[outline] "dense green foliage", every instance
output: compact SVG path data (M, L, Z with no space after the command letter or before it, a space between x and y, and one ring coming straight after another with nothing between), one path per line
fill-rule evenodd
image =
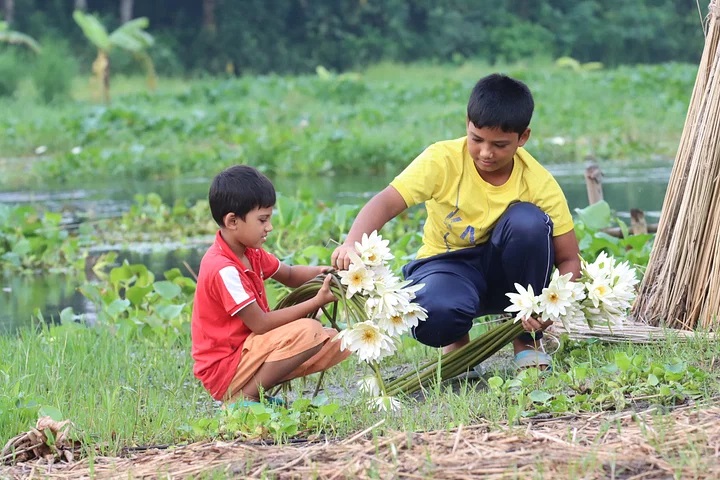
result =
M247 163L266 171L275 179L284 176L318 176L398 172L432 142L464 135L467 98L475 81L495 69L483 64L467 64L461 67L401 66L382 64L357 75L282 77L271 76L161 84L157 93L149 94L137 82L129 84L136 92L116 95L110 107L77 102L53 107L36 104L29 96L0 102L13 115L0 117L0 149L4 156L28 157L39 146L47 146L46 154L19 163L20 173L8 168L0 181L15 188L46 183L75 185L120 179L206 178L234 163ZM644 160L656 156L671 158L676 150L696 72L694 65L665 64L585 72L548 65L511 65L497 68L525 81L534 92L537 105L527 149L542 163L582 161L588 155L599 158ZM115 92L128 88L118 82Z
M162 0L150 2L135 1L133 15L148 17L158 44L151 53L162 74L190 70L222 73L230 68L236 73L307 72L320 65L339 70L355 68L382 60L405 62L424 60L446 62L473 59L489 62L514 61L535 57L571 56L583 62L599 61L609 65L679 61L696 62L702 49L702 27L697 2L689 0L501 0L389 0L382 2L362 0L214 1L214 12L202 10L211 3L194 0ZM13 28L38 37L50 33L71 39L89 63L92 54L82 42L80 33L71 18L74 2L70 0L16 0ZM96 0L87 2L91 12L98 13L111 29L119 24L118 0ZM127 55L119 54L112 61L121 69L132 64ZM700 5L706 11L707 0Z

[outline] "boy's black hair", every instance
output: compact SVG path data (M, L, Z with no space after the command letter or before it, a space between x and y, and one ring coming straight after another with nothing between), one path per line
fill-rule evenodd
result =
M224 227L223 219L228 213L232 213L244 220L247 213L256 208L265 208L274 206L276 202L276 193L273 185L269 179L255 168L244 165L235 165L219 173L213 180L209 192L209 204L213 218L220 227Z
M521 135L527 128L530 123L534 108L534 100L528 87L522 82L504 75L495 73L482 78L475 85L470 95L467 108L468 119L478 128L488 127L493 128L499 128L505 132L515 132Z

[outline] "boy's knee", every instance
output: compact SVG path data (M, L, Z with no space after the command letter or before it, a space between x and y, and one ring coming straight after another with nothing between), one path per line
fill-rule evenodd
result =
M450 344L461 338L469 331L472 326L472 318L465 313L458 311L458 309L448 305L437 304L426 307L428 316L426 320L419 323L413 330L413 337L425 345L433 347L442 347Z
M543 236L547 236L552 234L553 223L549 216L537 206L528 202L520 202L512 205L508 208L501 219L512 231L513 234L517 234L527 238L535 237L539 235Z
M306 339L310 341L327 334L322 324L317 320L309 318L302 318L293 322L294 334L300 337L300 339Z

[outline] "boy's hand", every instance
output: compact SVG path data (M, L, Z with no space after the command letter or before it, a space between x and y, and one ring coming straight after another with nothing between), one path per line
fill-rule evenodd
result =
M332 280L332 275L327 275L324 280L322 286L315 296L320 302L320 306L323 306L329 303L338 300L330 289L330 284Z
M540 331L544 331L548 327L554 323L551 320L543 321L534 317L529 317L522 320L522 324L524 329L529 332Z
M331 259L331 265L340 270L346 270L350 267L351 260L348 254L348 252L354 251L354 246L352 245L343 244L336 248L332 254Z

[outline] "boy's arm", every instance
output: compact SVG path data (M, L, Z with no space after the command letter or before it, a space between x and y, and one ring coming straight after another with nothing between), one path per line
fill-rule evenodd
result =
M324 279L323 285L315 297L295 305L277 310L266 312L261 309L256 302L252 302L240 310L239 315L246 326L255 334L263 334L275 328L292 322L301 318L305 318L326 304L336 300L335 295L330 291L331 274Z
M555 264L561 275L568 273L573 273L572 280L576 280L580 275L580 255L578 243L574 230L571 230L566 233L553 238L553 243L555 254Z
M393 186L389 186L377 194L363 207L354 221L348 234L343 244L335 249L331 258L331 264L339 269L344 270L349 268L351 260L347 253L354 250L355 242L359 242L364 234L368 234L375 230L378 231L389 221L407 208L405 201L398 191Z
M295 265L291 266L281 262L277 271L271 278L291 288L296 288L317 276L331 271L333 267L327 266L315 266Z

